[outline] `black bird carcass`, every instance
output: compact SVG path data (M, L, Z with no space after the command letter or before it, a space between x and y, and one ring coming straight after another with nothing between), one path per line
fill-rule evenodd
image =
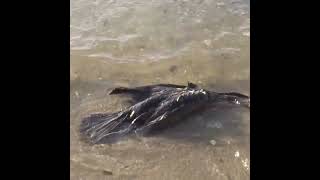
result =
M192 115L197 112L203 111L207 108L221 104L225 104L250 107L250 98L247 96L236 92L222 93L204 90L192 83L188 83L187 86L168 84L161 84L131 88L119 87L112 90L109 94L125 94L130 96L133 100L133 105L122 111L110 114L93 114L83 119L80 126L80 132L86 140L94 144L103 143L116 140L120 137L134 133L144 135L149 135L160 130L173 126L184 120L188 116Z

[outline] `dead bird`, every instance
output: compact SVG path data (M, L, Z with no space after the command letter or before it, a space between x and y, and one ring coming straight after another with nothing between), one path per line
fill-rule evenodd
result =
M93 114L83 119L80 126L80 132L86 140L94 144L108 142L108 140L114 140L120 137L134 133L144 135L148 135L168 127L176 125L181 122L189 116L197 112L202 111L210 107L220 105L227 105L244 106L250 108L250 97L236 92L220 93L203 89L192 83L188 83L188 86L169 84L161 84L137 87L133 88L119 87L113 89L109 94L111 95L118 94L130 96L133 100L133 105L124 110L109 114L105 113L97 114Z

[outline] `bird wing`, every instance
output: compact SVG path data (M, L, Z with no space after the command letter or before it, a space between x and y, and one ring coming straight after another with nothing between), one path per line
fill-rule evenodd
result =
M171 84L158 84L154 85L142 86L132 88L122 87L117 87L111 90L109 94L111 95L118 94L126 95L130 97L133 101L132 104L142 101L152 96L157 93L161 93L161 91L167 91L174 90L178 88L195 87L196 87L196 85L191 83L188 83L188 86Z

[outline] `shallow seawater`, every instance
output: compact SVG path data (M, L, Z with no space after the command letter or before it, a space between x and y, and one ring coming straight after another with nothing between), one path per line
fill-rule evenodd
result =
M250 178L250 113L247 109L239 108L219 108L190 117L185 123L167 130L161 134L151 137L130 137L111 145L101 145L91 146L79 140L78 128L81 119L91 113L116 111L126 107L123 98L106 94L110 89L117 86L135 86L159 83L166 83L185 84L189 81L209 90L224 91L236 91L250 95L250 12L249 1L245 0L71 0L70 45L71 49L70 58L70 96L71 100L70 135L70 161L71 179L75 180L108 179L141 179L145 180L168 179L224 179L241 180Z

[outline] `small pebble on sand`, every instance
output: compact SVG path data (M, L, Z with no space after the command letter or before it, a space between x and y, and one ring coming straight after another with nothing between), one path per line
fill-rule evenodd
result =
M204 40L203 42L206 46L210 46L211 44L211 40Z
M246 159L242 160L242 163L245 169L248 170L250 169L249 161L246 157Z
M235 157L238 158L240 155L239 151L236 151L235 153Z
M113 175L113 173L111 171L107 170L103 170L103 174L106 175Z
M76 91L75 92L76 97L79 97L79 93L80 92Z
M216 145L216 141L214 140L210 140L210 144L214 145L212 146Z

